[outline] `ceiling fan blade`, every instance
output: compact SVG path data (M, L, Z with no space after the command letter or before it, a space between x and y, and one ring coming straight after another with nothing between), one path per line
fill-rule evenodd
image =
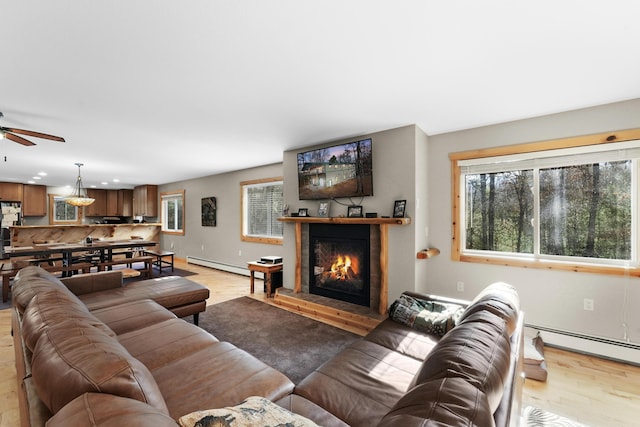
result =
M10 128L3 128L5 131L34 137L51 140L62 142L65 142L65 139L61 137L51 135L38 132L20 129Z
M36 144L26 139L11 133L5 132L4 136L8 139L26 146L31 146L36 145Z

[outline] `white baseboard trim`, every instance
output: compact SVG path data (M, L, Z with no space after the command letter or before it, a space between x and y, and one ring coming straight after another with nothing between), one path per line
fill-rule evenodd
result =
M608 359L636 365L640 365L640 344L612 339L592 336L584 334L576 333L528 324L526 326L539 331L542 338L545 344L550 346L592 355Z
M242 275L246 276L250 276L249 268L229 264L216 261L191 256L187 256L186 259L187 263L189 263L220 270ZM256 271L255 277L259 279L264 279L264 274Z

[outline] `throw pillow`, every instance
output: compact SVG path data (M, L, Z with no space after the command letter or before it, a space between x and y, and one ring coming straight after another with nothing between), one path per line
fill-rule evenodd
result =
M304 417L293 413L262 397L253 396L248 398L240 404L232 407L196 411L180 417L179 422L180 426L185 427L206 427L223 425L233 427L262 427L273 426L302 427L319 427L314 422Z
M461 305L446 303L430 300L423 300L415 298L403 293L389 308L389 317L396 322L404 324L417 330L439 336L443 336L456 325L464 309Z

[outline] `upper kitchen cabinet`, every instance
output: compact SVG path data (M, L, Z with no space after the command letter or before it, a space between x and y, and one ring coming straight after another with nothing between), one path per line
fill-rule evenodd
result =
M133 195L134 216L154 217L158 217L158 189L156 185L142 185L134 188Z
M84 217L102 217L107 216L107 191L100 189L86 189L87 196L95 199L95 202L88 206L84 207Z
M23 195L22 212L23 216L47 216L47 187L43 185L33 185L25 184L23 187Z
M16 183L0 182L0 200L5 201L23 201L23 183Z
M133 216L133 190L127 189L118 190L117 201L117 216Z

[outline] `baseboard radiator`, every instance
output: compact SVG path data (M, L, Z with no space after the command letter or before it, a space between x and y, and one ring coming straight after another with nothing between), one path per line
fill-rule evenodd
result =
M625 341L599 337L529 324L524 325L538 331L545 344L550 346L591 355L640 366L640 344Z
M187 263L194 264L202 266L216 269L242 275L249 276L250 274L248 268L220 262L212 260L205 259L197 257L187 256L186 259ZM264 278L262 273L256 271L255 277L260 279Z

